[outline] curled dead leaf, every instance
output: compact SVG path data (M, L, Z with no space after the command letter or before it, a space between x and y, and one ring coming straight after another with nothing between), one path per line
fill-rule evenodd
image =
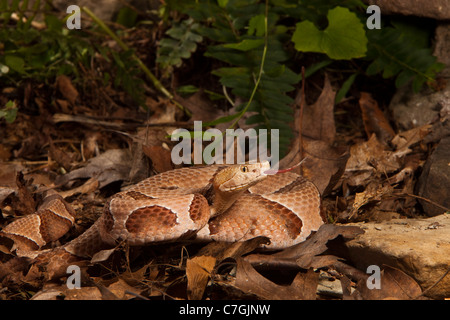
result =
M79 94L75 87L73 85L69 77L68 77L64 75L61 75L56 78L56 88L57 86L59 92L73 105L74 105Z
M365 130L368 137L370 137L374 133L382 143L387 144L394 137L395 133L388 121L379 107L377 101L373 99L370 93L365 92L361 92L361 96L359 102L362 113L362 116Z
M187 290L188 300L200 300L202 297L210 276L213 269L216 263L216 258L209 256L197 256L190 259L188 259L186 263Z
M420 287L415 280L402 271L398 269L385 265L384 265L380 275L380 283L379 288L372 287L367 285L367 280L360 280L357 284L357 288L363 299L370 300L395 299L408 300L421 296L422 291Z
M252 254L245 257L246 261L259 268L268 268L272 269L281 268L302 268L307 269L311 267L318 267L319 263L323 266L324 263L336 261L332 256L319 258L319 256L329 249L327 245L329 241L342 237L345 242L354 238L358 235L365 232L361 228L352 226L341 226L330 224L326 224L318 228L320 229L305 241L276 253L270 255L264 254Z
M305 273L299 272L289 286L279 285L262 276L250 263L241 258L237 260L237 266L235 286L244 292L247 293L253 294L263 299L280 300L311 300L315 299L318 282L318 273L316 273L311 269Z

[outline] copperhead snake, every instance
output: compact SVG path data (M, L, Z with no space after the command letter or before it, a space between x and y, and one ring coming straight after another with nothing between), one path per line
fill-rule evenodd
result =
M273 175L267 174L270 167L268 162L234 165L213 165L201 167L189 167L168 171L148 178L126 190L116 194L107 201L102 215L91 227L78 237L61 247L68 253L81 257L90 257L106 245L113 246L119 241L125 240L131 245L140 245L194 238L203 241L224 241L229 242L242 241L258 236L265 236L271 239L267 249L278 249L288 247L303 241L325 222L321 214L320 193L312 182L292 172ZM0 231L0 235L12 239L17 255L36 257L37 250L65 234L74 223L74 211L59 195L49 196L37 212L14 221Z

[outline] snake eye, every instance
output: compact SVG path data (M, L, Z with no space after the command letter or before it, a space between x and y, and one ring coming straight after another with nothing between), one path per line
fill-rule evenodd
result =
M248 172L248 167L246 166L242 166L241 169L241 171L245 173L246 172Z

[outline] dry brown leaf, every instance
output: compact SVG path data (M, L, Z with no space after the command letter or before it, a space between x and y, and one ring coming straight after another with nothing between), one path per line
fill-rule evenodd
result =
M368 141L353 145L350 149L350 157L347 162L346 173L349 173L361 171L373 171L375 170L383 174L392 172L398 170L401 166L400 159L407 153L389 151L384 145L379 142L375 135L372 135Z
M110 249L107 249L98 251L98 252L93 255L90 262L94 264L95 263L103 262L104 261L108 260L111 255L112 254L113 254L116 249L114 248Z
M228 258L237 259L241 257L241 256L261 247L262 244L268 244L269 242L268 238L264 237L257 237L245 241L232 243L220 242L212 242L203 247L197 254L196 257L187 260L186 273L188 284L187 292L189 300L197 300L202 298L207 282L215 265Z
M202 297L210 276L213 269L214 269L216 262L216 258L209 256L198 256L188 259L186 263L187 290L188 300L200 300Z
M313 105L309 106L305 106L302 124L302 146L300 146L300 138L298 137L294 140L290 151L280 162L280 168L288 168L300 162L300 147L303 148L303 156L307 159L301 167L300 173L312 181L318 188L322 196L330 192L344 171L348 156L347 151L347 147L337 148L332 145L336 135L334 116L334 100L335 94L327 77L326 77L321 95ZM295 116L295 128L299 128L299 110L297 110Z
M420 287L415 280L400 270L389 266L383 266L383 270L381 272L380 289L372 288L374 289L369 289L367 285L367 280L360 280L357 284L357 289L363 299L370 300L393 299L409 300L420 296L422 292Z
M432 125L427 124L404 132L399 133L392 139L391 143L395 146L397 150L408 148L410 146L423 140L431 131Z
M22 173L18 172L16 176L16 182L18 189L17 193L19 200L13 207L17 210L22 212L25 215L31 214L35 212L36 208L36 203L30 191L28 190L27 185L29 185L30 181L25 181Z
M118 298L122 300L127 300L131 299L135 297L136 296L129 293L129 292L137 294L141 294L141 290L138 289L130 285L125 281L119 278L118 280L107 287L111 292L113 294Z
M99 183L99 189L115 181L122 180L126 180L129 176L131 159L129 151L124 149L110 149L102 154L89 160L87 165L82 168L74 170L67 174L56 179L56 184L63 185L72 180L83 178L88 178L95 177Z
M184 98L178 95L175 95L175 100L176 100L189 110L191 111L192 115L190 119L192 121L201 121L208 122L216 119L223 116L228 115L224 111L216 107L202 90L200 90L195 93L187 98Z
M199 251L197 255L211 256L216 258L218 262L228 258L236 259L242 256L259 248L264 244L269 244L270 240L266 237L260 236L245 241L241 241L233 243L221 242L212 242L208 244Z
M160 145L146 145L142 145L142 149L145 155L151 159L153 167L156 171L156 172L160 173L174 169L173 168L171 158L171 154L170 150L164 148Z
M151 263L147 265L146 265L135 271L132 271L128 269L120 275L121 280L122 279L130 285L135 286L141 283L146 280L149 281L153 281L155 280L158 273L158 267L153 265ZM146 277L146 274L149 269L149 276Z
M393 187L389 184L383 185L376 182L373 183L369 183L364 192L356 193L354 202L352 206L352 210L350 216L351 217L363 206L369 203L369 202L380 201L383 196L393 193Z
M82 151L83 159L88 160L99 154L99 150L98 141L101 137L101 133L99 132L87 132L84 139L82 143Z
M333 147L322 141L304 139L303 142L304 150L304 154L307 158L303 165L303 175L312 181L316 186L323 197L330 193L344 172L349 155L345 148L339 148Z
M60 107L60 111L63 113L69 114L71 112L70 109L70 104L67 100L61 99L56 99L56 104Z
M328 76L325 76L324 85L321 93L318 99L313 105L305 106L304 111L302 125L302 134L310 139L322 141L330 145L334 142L336 131L334 117L334 104L336 92L333 89L329 80Z
M61 75L56 78L56 86L59 92L73 105L74 105L79 94L75 87L73 85L69 77L68 77L64 75Z
M61 166L68 171L69 169L70 171L72 161L72 157L64 151L54 145L52 141L50 143L49 152L49 156Z
M99 181L95 178L91 178L88 180L82 185L78 187L65 191L60 191L59 193L63 198L67 198L72 196L76 194L88 194L98 189L99 185Z
M290 286L278 285L266 278L256 271L250 263L240 258L241 259L237 259L237 266L235 286L246 293L253 294L263 299L272 300L296 300L315 299L315 294L318 282L318 275L311 270L309 270L305 273L299 272L292 282Z
M380 141L387 145L391 140L394 137L395 133L388 121L379 107L377 102L371 97L370 93L365 92L361 92L361 96L359 102L362 113L362 117L366 133L369 138L374 133Z
M245 260L253 265L263 268L268 268L297 267L307 269L315 265L326 261L316 257L323 253L328 249L327 244L330 241L340 236L346 241L351 239L364 232L361 228L350 226L341 226L330 224L326 224L318 228L320 229L305 241L294 246L285 249L281 251L270 255L264 254L252 254L245 257ZM328 257L328 261L332 261L332 258Z

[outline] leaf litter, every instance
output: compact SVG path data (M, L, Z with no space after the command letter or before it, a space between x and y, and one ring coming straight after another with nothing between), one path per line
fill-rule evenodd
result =
M323 195L323 210L330 224L325 225L304 242L277 252L259 252L258 248L269 239L261 237L233 244L225 243L196 244L186 243L156 245L143 248L128 248L123 245L100 253L81 264L85 281L80 292L69 291L66 285L67 274L54 279L49 270L29 267L30 259L14 257L8 250L8 244L0 243L0 299L161 299L410 299L420 297L422 292L416 281L402 271L389 266L382 266L382 291L367 290L368 274L355 268L347 261L343 244L365 232L360 228L344 225L350 221L371 221L380 219L380 213L393 213L404 218L415 216L416 200L405 195L412 193L415 181L414 174L423 165L426 155L422 142L431 130L429 125L398 133L394 131L375 100L370 94L361 92L357 107L361 110L361 127L366 135L343 137L335 122L335 90L327 76L315 102L306 106L302 121L303 139L294 138L290 153L281 161L281 168L300 162L300 150L307 159L300 171L317 185ZM147 104L154 112L148 127L139 130L130 119L139 120L147 117L145 113L132 111L117 104L99 106L99 110L108 110L109 114L99 112L96 119L76 118L90 108L82 104L86 98L79 93L68 77L61 76L56 81L55 89L60 95L57 103L50 104L49 95L29 86L26 97L28 105L34 100L40 111L39 117L18 113L18 121L1 132L0 149L4 158L0 164L0 223L2 228L16 218L34 212L44 192L55 189L77 208L77 226L55 244L65 243L83 232L101 213L103 204L109 196L120 190L121 183L134 183L130 172L137 172L139 177L169 170L168 160L173 143L166 136L183 121L170 101L148 99ZM183 100L190 106L196 119L207 121L218 117L206 95L199 93ZM323 277L330 282L339 283L340 291L330 295L319 293ZM300 118L297 113L292 128L299 128ZM53 117L49 115L72 113L70 117ZM49 111L43 107L46 103L52 107ZM54 271L59 268L55 261ZM134 162L138 158L145 161Z

